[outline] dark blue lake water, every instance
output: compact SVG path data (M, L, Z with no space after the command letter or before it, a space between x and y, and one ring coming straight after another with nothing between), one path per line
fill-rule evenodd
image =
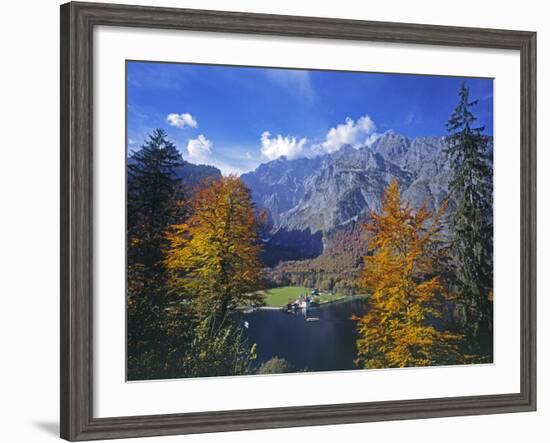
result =
M350 319L353 314L360 316L366 312L366 304L364 300L353 300L310 309L305 314L301 311L295 314L288 314L278 310L260 310L245 314L241 314L242 320L248 322L248 331L251 342L257 345L258 365L275 356L285 358L292 366L295 371L307 370L312 371L319 371L357 369L352 361L356 358L356 322ZM307 317L319 318L319 321L306 321Z

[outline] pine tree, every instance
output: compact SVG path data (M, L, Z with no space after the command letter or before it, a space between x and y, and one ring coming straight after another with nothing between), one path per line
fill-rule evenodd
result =
M127 195L127 291L128 313L128 365L130 378L140 378L139 367L144 367L146 378L151 378L157 372L161 372L167 359L158 355L167 352L168 341L166 337L166 306L168 302L166 295L166 271L164 263L165 254L168 244L165 233L169 226L185 212L185 205L178 201L180 181L175 177L174 169L181 164L182 159L174 144L168 140L165 132L160 129L155 129L139 150L128 158Z
M134 242L129 245L131 261L135 261L144 265L151 274L159 274L163 267L163 243L166 243L164 235L165 230L175 221L176 213L179 181L174 172L175 168L182 163L182 159L174 144L167 139L167 134L161 129L155 129L138 152L135 152L128 160L128 210L127 219L128 237Z
M383 194L381 212L370 214L370 221L365 227L369 235L369 253L364 258L364 266L358 285L370 294L370 309L362 318L355 317L359 338L357 342L358 354L356 364L361 367L374 368L421 366L457 363L461 360L459 349L460 336L435 326L444 316L446 299L450 298L441 275L442 265L447 254L441 235L441 219L446 209L445 204L435 213L430 212L425 205L414 213L409 203L402 202L398 183L393 179Z
M457 289L462 296L462 300L471 314L467 320L470 331L475 337L483 330L490 338L492 329L493 265L492 168L489 138L483 134L485 127L475 126L476 118L470 109L477 104L477 100L470 101L468 87L463 83L459 93L459 103L447 123L448 135L446 152L453 174L449 187L451 196L457 204L456 210L452 211L449 220L451 243Z

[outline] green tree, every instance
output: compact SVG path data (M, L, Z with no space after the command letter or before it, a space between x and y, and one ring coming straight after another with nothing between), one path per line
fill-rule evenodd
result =
M493 219L492 215L493 201L492 165L490 139L483 134L484 128L475 124L476 120L471 108L477 104L477 100L470 100L468 87L463 83L459 93L459 102L447 123L448 136L447 141L446 152L453 174L449 186L450 193L457 206L450 214L449 221L452 255L457 288L467 309L470 314L466 320L470 333L477 337L482 330L491 338L493 312L492 308L493 288Z
M260 365L258 369L258 374L276 374L287 373L292 372L292 368L290 364L286 359L278 357L274 357Z
M207 317L192 321L192 338L187 349L183 352L178 362L175 376L191 377L244 375L252 373L252 368L256 355L256 346L250 343L242 326L237 323L226 322L222 327L212 328L213 319Z
M150 377L152 373L162 371L166 364L169 342L165 328L170 321L167 316L170 311L167 307L169 302L166 296L166 270L164 262L168 242L165 233L169 226L186 213L186 207L179 200L180 181L175 177L174 169L182 163L181 156L173 143L169 141L165 132L156 128L137 152L128 157L127 196L127 274L128 366L130 378L145 376ZM139 368L143 369L148 374L142 374Z

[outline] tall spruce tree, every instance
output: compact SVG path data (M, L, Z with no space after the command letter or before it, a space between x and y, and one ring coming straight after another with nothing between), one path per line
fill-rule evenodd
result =
M477 100L470 101L468 87L463 83L459 92L459 103L447 123L448 136L446 152L453 174L449 186L451 196L457 205L456 210L451 212L449 219L451 242L457 288L469 313L467 320L470 332L476 336L485 331L490 338L492 327L493 256L493 221L492 210L493 206L492 151L489 147L490 139L484 133L485 127L475 125L476 118L470 109L477 104Z
M169 247L165 232L181 215L182 205L179 201L180 180L175 177L174 169L183 162L181 156L163 129L156 129L149 136L140 149L128 158L127 195L127 274L128 322L128 366L130 379L140 378L139 367L146 368L148 378L156 372L161 373L162 367L154 369L155 365L166 364L166 358L159 359L159 353L167 354L169 345L166 335L166 306L168 302L166 287L165 251Z
M163 262L163 245L166 244L165 231L175 220L178 192L180 181L175 175L175 168L182 163L181 155L162 129L155 129L139 150L128 159L128 235L135 243L129 245L132 253L132 258L141 263L152 273L157 275L162 274Z

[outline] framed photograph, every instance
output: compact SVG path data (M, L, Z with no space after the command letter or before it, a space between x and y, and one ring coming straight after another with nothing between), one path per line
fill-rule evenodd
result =
M69 2L61 7L61 437L70 441L528 411L536 409L536 138L536 34L532 32Z

